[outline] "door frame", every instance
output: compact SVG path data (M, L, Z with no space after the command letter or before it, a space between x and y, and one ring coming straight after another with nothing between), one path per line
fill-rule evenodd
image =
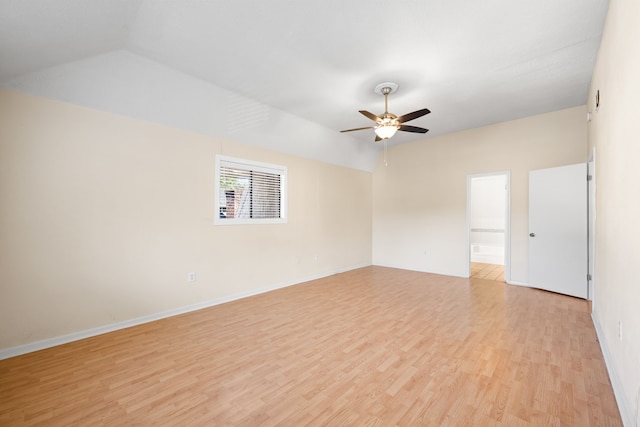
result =
M587 261L589 278L588 282L587 300L591 301L591 305L594 303L595 289L595 235L596 229L595 225L596 221L596 193L597 189L596 182L596 149L594 146L587 162L587 172L588 176L587 187L587 203L588 207L587 220L587 231L588 247L587 251L588 263Z
M504 278L506 283L510 283L511 278L510 269L511 263L510 236L511 232L510 228L511 218L510 220L511 204L511 186L510 182L511 174L509 170L505 171L501 171L467 175L467 201L466 224L466 262L465 273L468 279L471 275L470 263L471 253L470 245L471 237L471 182L473 178L493 176L505 176L505 211L504 254Z

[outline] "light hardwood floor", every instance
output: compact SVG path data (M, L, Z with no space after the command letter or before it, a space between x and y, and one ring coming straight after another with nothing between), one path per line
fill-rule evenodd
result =
M491 280L503 282L505 281L504 276L504 265L471 262L471 277L475 278Z
M466 279L379 267L368 267L203 310L0 361L0 426L36 425L57 426L79 425L290 426L315 425L402 426L528 426L621 426L621 421L585 300L479 279Z

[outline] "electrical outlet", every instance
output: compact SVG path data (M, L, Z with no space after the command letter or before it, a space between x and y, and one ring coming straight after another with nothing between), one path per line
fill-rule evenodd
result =
M188 275L188 282L195 282L196 280L196 273L194 272L189 272Z
M623 332L622 323L620 320L618 323L618 336L620 341L624 340L623 339Z

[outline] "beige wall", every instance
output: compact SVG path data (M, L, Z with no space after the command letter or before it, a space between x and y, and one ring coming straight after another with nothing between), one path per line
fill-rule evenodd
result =
M467 175L503 171L511 171L511 281L528 283L528 171L538 169L583 162L587 160L586 125L586 109L582 106L518 120L422 140L388 149L388 167L380 161L373 172L373 264L460 276L466 275L467 239L466 221L467 203Z
M371 174L239 144L168 127L0 89L0 350L41 340L216 299L283 285L371 263ZM217 153L287 166L289 179L289 221L286 225L214 226L214 158ZM187 272L197 272L197 283L187 283Z
M588 97L588 107L592 114L592 120L589 126L589 145L596 148L596 228L594 300L594 318L621 411L628 425L640 425L640 281L638 271L640 258L640 108L640 3L636 0L612 0ZM600 108L595 110L595 93L600 90ZM622 339L618 337L619 323L622 322Z

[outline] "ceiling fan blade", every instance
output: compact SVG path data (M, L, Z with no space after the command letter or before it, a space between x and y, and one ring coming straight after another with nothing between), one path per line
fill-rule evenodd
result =
M427 133L429 129L407 125L400 125L398 129L400 131L410 132L417 133Z
M365 127L350 129L346 130L342 130L340 131L341 133L348 132L363 130L369 129L373 129L375 127L371 126L369 127Z
M359 112L368 118L372 120L377 123L381 120L380 117L376 116L376 115L365 110L359 110Z
M404 115L397 118L398 123L402 123L416 119L430 113L429 109L425 108L425 109L418 110Z

